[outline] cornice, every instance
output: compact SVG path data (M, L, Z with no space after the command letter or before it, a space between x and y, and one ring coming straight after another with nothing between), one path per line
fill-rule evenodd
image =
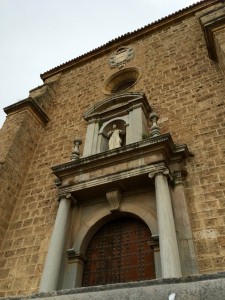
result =
M214 35L217 30L220 30L225 28L225 5L221 6L209 11L205 14L199 16L200 23L202 27L202 29L204 33L206 44L210 59L217 61L218 61L217 53L216 48L215 41L215 37Z
M167 163L180 162L184 159L188 157L193 156L189 151L187 145L176 145L173 141L171 135L168 133L155 137L151 137L142 141L134 143L118 148L100 153L84 157L77 160L54 166L51 168L54 174L61 180L66 176L80 174L80 172L87 172L109 166L125 162L133 158L141 157L149 155L162 154L163 158Z
M218 3L224 2L225 1L213 0L204 0L185 8L165 17L147 25L130 33L127 33L117 38L112 40L105 44L91 51L69 61L54 68L53 68L46 72L40 75L41 79L44 81L48 78L61 72L67 71L75 66L86 62L110 51L110 50L123 42L124 44L132 42L134 40L153 32L160 30L166 26L169 26L178 22L190 16L190 15L194 15L201 10L205 9L209 7Z
M33 98L29 97L25 99L24 99L4 108L4 111L7 115L16 113L23 110L27 109L34 113L35 116L40 120L43 125L45 125L48 123L49 119L47 115L42 109L34 100Z

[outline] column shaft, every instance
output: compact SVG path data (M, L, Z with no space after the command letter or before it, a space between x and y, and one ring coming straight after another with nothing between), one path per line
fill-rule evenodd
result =
M159 231L160 253L161 258L162 274L163 278L177 277L181 277L181 268L178 247L175 228L172 208L170 194L167 179L168 178L162 174L164 173L157 173L155 177L156 198L157 212Z
M40 288L40 292L45 292L52 291L56 290L58 278L60 270L64 245L65 240L66 230L69 213L71 202L71 198L67 199L66 197L61 199L58 210L55 223L53 230L49 248L41 280Z

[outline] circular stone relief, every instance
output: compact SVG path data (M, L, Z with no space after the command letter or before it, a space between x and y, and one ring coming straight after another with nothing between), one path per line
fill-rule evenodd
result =
M112 94L121 92L125 91L129 89L136 84L139 79L141 75L140 69L133 67L131 68L126 68L117 72L108 78L104 84L103 89L103 93L108 94Z

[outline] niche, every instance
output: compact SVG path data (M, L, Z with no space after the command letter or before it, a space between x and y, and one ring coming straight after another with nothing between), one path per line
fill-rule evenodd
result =
M88 124L87 127L86 136L84 146L83 156L92 155L109 150L109 132L113 130L113 125L116 125L117 128L121 130L121 147L136 142L141 141L144 134L148 133L147 126L147 122L150 111L151 113L151 108L144 94L140 92L136 92L134 93L127 93L115 95L101 101L91 108L83 115Z

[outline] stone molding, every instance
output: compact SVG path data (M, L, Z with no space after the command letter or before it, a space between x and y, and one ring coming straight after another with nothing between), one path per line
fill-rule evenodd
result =
M44 126L48 123L49 119L47 115L37 103L35 102L33 98L29 97L25 99L15 103L16 104L13 104L4 108L4 112L8 115L13 114L18 112L23 111L27 109L33 113L37 118Z
M132 111L135 107L135 106L144 108L142 109L146 116L151 112L151 108L147 99L144 93L138 92L131 92L129 93L125 93L111 96L106 99L99 101L96 105L92 107L83 114L84 119L88 122L92 122L94 120L102 120L103 118L109 120L115 117L120 116L125 114L126 115L130 108Z
M74 183L74 185L66 186L62 186L60 189L60 193L62 192L64 196L66 192L70 192L81 191L85 189L102 185L113 182L115 182L132 177L138 176L144 174L148 174L151 169L151 166L146 166L146 167L131 169L124 171L119 172L116 174L111 174L92 179L87 180L79 183Z
M214 33L216 29L223 27L225 30L225 6L224 4L222 5L204 13L198 16L202 29L204 33L205 40L207 47L209 58L213 60L218 61L217 53L216 50Z
M158 299L163 299L167 300L169 295L174 292L179 300L195 299L214 300L224 299L225 295L225 275L224 271L219 273L196 275L178 278L170 278L150 280L142 281L138 282L120 283L111 284L99 286L84 287L57 291L33 294L29 296L22 296L4 297L0 300L27 300L31 299L36 300L53 300L57 299L64 300L71 300L78 299L89 300L91 295L93 300L98 299L103 299L107 300L111 299L115 299L115 297L119 297L118 299L123 300L128 299L129 294L131 298L144 300L145 299L153 300Z
M59 190L59 195L63 195L67 193L75 193L79 200L82 199L81 194L87 196L86 191L90 196L91 193L99 191L102 196L105 196L105 191L103 194L103 190L110 190L115 189L115 184L118 184L121 180L128 181L135 177L144 177L147 179L149 173L156 172L165 172L165 167L176 162L180 163L184 159L192 155L191 154L186 145L177 146L174 144L170 134L166 134L146 139L142 141L108 151L84 157L74 161L52 167L53 172L62 183L58 188ZM136 165L128 164L128 161L136 161L141 159L142 163L140 162ZM122 165L127 166L115 172L116 165ZM101 174L101 170L105 168L109 170L105 174ZM99 175L93 177L92 173ZM171 174L166 175L171 179ZM147 158L148 164L144 163Z
M54 174L60 179L66 175L79 173L79 169L81 166L84 173L85 169L89 170L93 168L102 167L109 165L116 160L118 162L127 161L127 158L137 157L139 155L149 154L159 152L163 152L164 157L165 161L173 163L174 162L180 162L184 159L193 155L185 144L179 145L174 144L171 135L168 133L156 137L152 137L145 139L141 141L126 145L119 148L84 157L76 161L71 161L60 165L52 166L51 168Z
M184 19L194 15L198 12L220 2L217 0L212 0L210 1L201 1L166 17L161 19L135 31L134 32L125 34L118 38L111 41L106 44L95 49L54 68L40 75L42 80L45 81L51 77L61 72L64 72L88 61L98 57L104 53L114 50L116 46L122 43L125 44L129 43L130 44L135 40L140 38L149 34L149 35L158 30L162 30L166 26L174 25L176 22L180 22Z

